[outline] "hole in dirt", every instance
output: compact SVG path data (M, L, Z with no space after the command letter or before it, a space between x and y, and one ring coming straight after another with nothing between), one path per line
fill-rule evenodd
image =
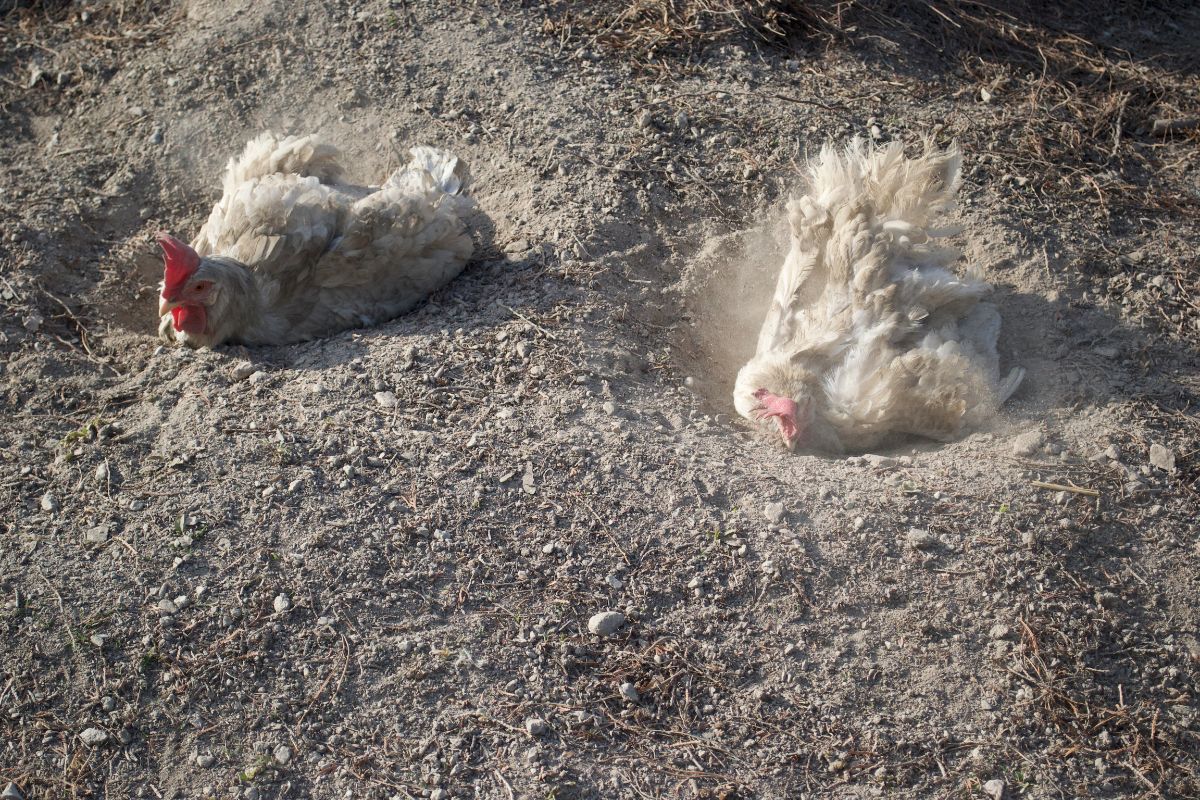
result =
M755 354L757 340L786 252L786 222L777 210L760 226L734 232L702 232L694 239L701 244L688 256L680 256L674 295L676 324L671 330L671 345L675 360L710 413L724 413L739 420L731 395L738 370ZM990 299L999 309L1002 321L998 345L1001 376L1017 365L1026 369L1026 377L1012 398L992 418L957 439L979 432L1006 435L1028 427L1030 418L1043 418L1049 411L1069 403L1071 392L1085 386L1097 401L1118 395L1123 377L1101 369L1072 377L1064 375L1058 356L1078 327L1088 335L1133 342L1137 332L1125 330L1117 319L1093 309L1085 325L1064 325L1073 315L1066 300L1039 294L1040 255L1015 260L1013 251L982 236L959 238L964 255L952 267L960 274L968 264L978 264L996 287ZM921 437L899 436L858 452L888 453L937 450L946 443Z
M189 242L203 224L219 195L224 162L229 152L220 151L210 159L213 164L187 166L187 172L196 172L199 177L182 192L174 187L169 194L139 196L125 203L134 211L112 216L104 232L117 242L98 258L99 278L87 296L87 314L99 334L110 336L116 344L132 336L152 341L157 338L159 289L163 267L162 254L153 237L161 229ZM506 233L498 230L493 215L486 210L490 200L477 193L489 185L473 165L480 164L486 181L491 162L479 153L459 153L468 165L467 193L476 199L476 206L466 222L475 243L475 253L463 277L500 255L496 241ZM341 142L334 135L323 134L324 140L336 143L342 151L341 161L346 168L343 179L348 186L379 186L397 167L400 156L394 141L385 141L375 150L364 149L362 134L351 142ZM180 164L165 168L158 180L166 184L183 185L178 174ZM149 208L161 212L162 217L145 219L136 209ZM452 290L461 277L433 294L433 298Z

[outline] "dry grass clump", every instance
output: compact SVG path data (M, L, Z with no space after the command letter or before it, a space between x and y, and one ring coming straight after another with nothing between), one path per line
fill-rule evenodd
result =
M925 79L931 74L965 81L977 98L1003 109L1000 125L975 135L1003 160L1009 177L1048 208L1047 197L1077 196L1093 206L1105 223L1117 205L1132 211L1166 210L1196 215L1200 202L1181 185L1196 156L1160 162L1154 150L1162 142L1197 137L1200 121L1199 59L1190 43L1200 26L1200 12L1181 3L1146 3L1134 15L1127 4L1072 1L1050 5L1017 0L992 4L967 0L910 3L833 0L608 0L591 4L565 4L549 10L545 29L564 42L619 55L660 79L690 65L705 47L743 37L766 48L850 47L861 51L868 63L884 61L886 68Z

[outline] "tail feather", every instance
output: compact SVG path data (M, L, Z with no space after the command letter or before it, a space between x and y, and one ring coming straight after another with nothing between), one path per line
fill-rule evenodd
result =
M316 177L320 183L327 184L337 181L343 170L338 162L339 152L336 147L321 140L315 135L281 137L268 130L248 142L241 155L229 160L223 182L224 193L230 194L247 181L278 173Z
M455 195L461 193L468 176L468 166L456 156L450 152L427 146L417 146L410 149L411 160L403 172L423 171L429 175L440 189L448 194ZM402 173L397 173L392 179L399 177Z
M1026 370L1022 367L1014 367L999 386L997 394L997 406L1001 405L1007 401L1016 391L1023 381L1026 375Z

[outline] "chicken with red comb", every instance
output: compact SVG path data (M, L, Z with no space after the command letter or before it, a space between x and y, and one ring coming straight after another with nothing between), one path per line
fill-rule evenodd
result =
M466 221L474 206L462 193L467 168L452 154L426 146L411 149L411 160L379 187L362 187L342 182L337 149L314 136L280 136L267 132L255 138L226 167L222 196L191 245L163 232L156 237L165 259L159 309L161 337L191 347L214 347L229 341L249 345L286 344L382 322L405 312L460 273L474 250Z
M910 434L945 441L979 425L1013 393L1024 377L1024 369L1015 368L1001 381L996 344L1001 322L997 308L985 299L991 288L974 269L959 277L950 268L958 253L936 242L951 232L935 227L936 216L952 206L962 160L956 147L941 151L928 146L921 156L909 159L898 142L877 149L857 139L842 151L827 145L809 168L808 192L788 203L789 247L759 337L755 356L740 369L734 387L734 403L741 416L781 437L788 449L836 453L872 448Z

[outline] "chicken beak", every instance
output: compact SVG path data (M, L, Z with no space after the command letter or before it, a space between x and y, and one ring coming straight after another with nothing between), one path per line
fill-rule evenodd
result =
M168 313L172 307L174 305L164 297L160 295L159 312L159 318Z

